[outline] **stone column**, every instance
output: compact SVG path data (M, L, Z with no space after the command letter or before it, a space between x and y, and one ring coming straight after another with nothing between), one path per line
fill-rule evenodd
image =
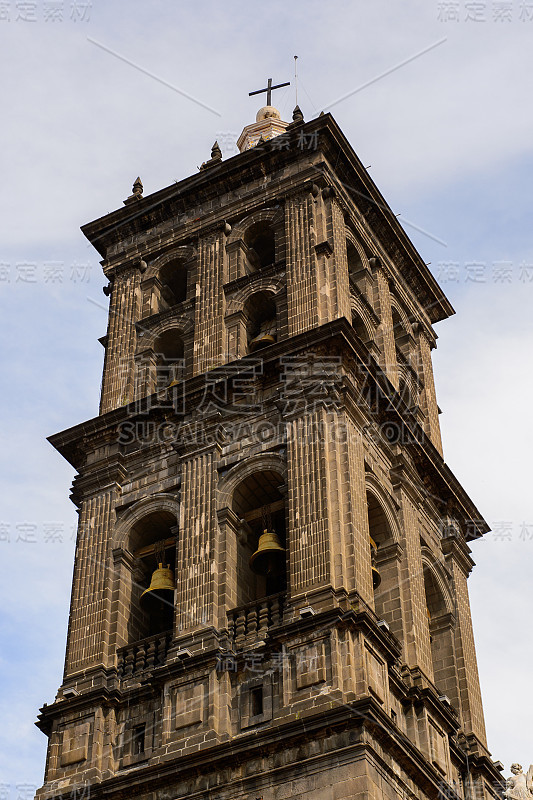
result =
M225 230L221 227L205 233L199 242L198 255L198 268L196 290L195 325L195 334L193 350L193 374L200 374L223 363L225 342L224 329L224 303L223 286L225 281L224 266Z
M106 665L110 630L112 580L109 571L111 564L110 535L114 522L117 485L110 485L99 493L85 499L81 504L76 550L65 665L65 678L95 665Z
M380 324L378 330L378 342L381 352L380 363L388 378L395 388L398 389L398 372L391 304L389 282L379 258L370 259L370 264L374 274L377 290L378 315L380 319Z
M319 291L317 271L315 214L313 196L309 190L286 198L285 210L287 294L288 310L288 328L289 336L293 336L320 325L322 320L319 308Z
M157 357L152 348L148 348L135 356L135 386L134 399L139 400L149 396L155 392L157 387Z
M357 591L370 606L373 602L369 536L364 483L364 466L360 439L343 411L326 407L320 404L287 421L288 501L290 541L290 591L292 599L321 587L331 586L335 590Z
M429 679L433 681L433 670L429 626L420 540L417 501L406 485L400 484L397 495L401 508L403 539L401 543L404 554L400 572L401 580L402 612L405 634L403 658L410 668L419 667Z
M425 416L424 425L424 429L430 440L442 456L443 454L442 443L438 410L431 356L431 344L429 339L423 330L421 325L415 325L415 333L417 336L420 367L421 375L424 385L423 400L423 411Z
M323 201L325 229L325 242L331 242L332 248L331 256L326 255L325 262L327 269L327 294L328 310L327 317L324 322L343 317L351 321L350 291L346 239L346 228L343 211L331 188L328 187L322 191ZM320 253L317 257L322 258L319 244L317 249Z
M176 579L177 589L176 632L178 636L206 626L225 627L225 609L220 609L218 602L218 585L222 580L216 558L216 539L218 531L218 522L216 512L217 454L215 449L207 449L189 457L182 462L182 501L180 507L180 531L178 545Z
M453 535L442 540L442 547L448 565L452 572L453 588L456 606L455 645L456 668L464 730L466 734L474 734L484 747L486 747L486 734L471 615L467 582L467 578L473 564L467 552L467 546Z
M141 305L141 296L140 281L142 272L146 269L145 262L139 261L125 265L115 270L110 302L106 351L104 366L100 407L101 414L128 403L133 399L134 385L134 355L136 347L136 336L135 323L139 320Z

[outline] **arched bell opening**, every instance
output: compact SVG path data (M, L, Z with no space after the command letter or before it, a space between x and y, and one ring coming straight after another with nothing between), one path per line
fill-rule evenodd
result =
M417 404L414 393L411 388L411 385L402 378L399 378L399 394L404 403L406 404L407 408L413 410Z
M432 569L424 563L424 578L425 596L430 638L431 652L435 687L444 695L448 696L454 706L458 709L459 705L458 689L456 680L455 661L454 628L454 616L450 611L440 584Z
M381 503L371 491L367 491L367 506L374 595L374 605L377 616L385 620L394 634L401 640L402 636L401 603L399 565L399 554L386 513Z
M244 521L244 535L239 538L237 562L237 605L241 606L267 596L286 591L287 584L286 521L286 506L282 489L284 481L280 475L273 471L266 470L256 472L243 480L235 489L232 500L232 509L237 516Z
M361 255L353 243L348 238L346 241L348 269L350 278L356 282L364 268Z
M251 225L247 230L244 236L244 240L246 247L247 271L251 273L275 263L276 248L275 247L275 234L274 229L268 221L261 221Z
M250 296L246 302L244 307L244 311L246 319L248 350L252 353L257 351L277 341L277 312L275 300L272 294L264 291L260 291Z
M392 316L394 339L397 353L404 361L408 363L410 362L411 349L411 338L397 309L393 307L392 310Z
M130 610L128 624L128 642L134 642L158 634L173 630L174 620L174 598L175 580L174 575L176 552L176 519L169 511L160 511L149 514L133 526L130 533L129 548L133 555L134 561Z
M160 306L160 311L163 311L176 305L186 300L187 296L188 282L188 272L186 266L179 260L173 260L163 266L159 272L160 290L161 299Z
M178 382L183 379L185 371L184 348L184 342L181 333L177 330L172 328L164 332L158 337L154 343L154 349L156 368L156 390L162 390Z
M355 332L361 341L366 345L368 345L370 338L367 331L366 327L361 317L357 312L352 310L351 317L352 326Z

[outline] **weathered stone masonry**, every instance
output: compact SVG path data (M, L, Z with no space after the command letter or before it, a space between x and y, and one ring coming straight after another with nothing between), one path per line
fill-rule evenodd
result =
M54 702L42 708L38 724L50 739L46 770L39 798L70 798L88 788L93 799L193 797L206 800L360 800L495 797L500 775L487 749L467 585L472 565L468 540L486 533L488 527L443 460L431 355L437 337L433 326L454 311L331 116L285 124L274 109L263 109L239 141L247 150L224 162L216 148L199 173L143 199L139 186L124 207L82 228L101 256L111 295L99 416L50 438L52 443L77 471L72 497L80 512L64 678ZM249 565L265 527L277 537L277 569L254 569ZM165 603L142 599L160 562L172 570ZM258 140L270 131L285 137L286 147Z

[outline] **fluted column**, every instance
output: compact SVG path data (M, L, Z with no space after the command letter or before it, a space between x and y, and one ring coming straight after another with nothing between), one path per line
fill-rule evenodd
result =
M397 390L399 385L394 330L392 315L389 281L378 258L372 258L370 263L376 281L378 308L378 314L380 318L380 324L378 330L378 342L381 352L381 365L391 383Z
M420 362L421 375L424 385L423 402L424 406L423 409L425 416L424 429L430 440L442 456L443 452L440 425L431 354L431 345L428 338L420 326L418 326L418 347Z
M200 374L224 363L224 297L223 293L224 269L225 228L217 228L206 233L199 241L198 254L198 280L196 288L195 329L193 352L193 374Z
M292 597L324 586L351 591L357 590L368 605L372 603L372 585L370 551L364 482L364 467L361 444L353 427L342 410L332 409L320 404L287 421L288 498L290 543L290 585Z
M111 564L110 551L110 534L115 518L116 486L111 486L105 490L83 501L80 512L77 540L65 665L65 677L98 664L105 664L110 630L110 623L112 582L108 573Z
M285 205L286 253L288 319L289 337L321 325L321 316L319 306L319 289L317 271L315 214L313 197L310 191L287 198Z
M420 539L418 512L416 503L406 488L402 487L399 492L401 511L403 538L401 543L404 553L400 571L401 580L402 614L405 633L404 660L410 668L419 667L429 679L433 680L433 669L429 625Z
M141 274L146 268L145 262L139 261L123 266L115 271L110 300L106 350L100 407L101 414L132 401L134 390L134 357L136 345L136 336L135 323L139 320L141 305L141 293L140 286Z
M325 240L332 243L332 251L330 256L326 256L328 287L327 297L328 303L328 314L326 322L343 316L351 322L350 289L346 237L346 226L344 218L344 213L332 190L328 188L323 191L325 218Z
M216 487L217 483L216 454L215 450L205 450L189 458L182 463L182 499L180 507L180 530L176 573L177 592L176 631L177 635L205 626L223 627L225 623L225 609L219 609L217 587L221 577L217 572L216 553L215 549L218 524L216 513Z

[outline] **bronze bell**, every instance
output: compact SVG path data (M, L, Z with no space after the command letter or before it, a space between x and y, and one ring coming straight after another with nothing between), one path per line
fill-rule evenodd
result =
M372 568L371 566L372 575L373 589L377 589L381 583L382 578L375 564L377 551L377 545L370 535L371 555Z
M258 333L250 342L250 350L253 351L265 346L272 344L276 341L276 319L271 319L262 322Z
M282 572L282 566L284 562L285 548L282 546L278 536L275 531L264 530L259 539L258 548L251 556L249 562L250 567L256 574L266 576L272 576Z
M140 599L143 606L145 606L149 603L158 600L162 602L173 606L174 584L174 578L173 573L168 565L164 566L160 562L157 569L153 572L150 585L142 594Z

